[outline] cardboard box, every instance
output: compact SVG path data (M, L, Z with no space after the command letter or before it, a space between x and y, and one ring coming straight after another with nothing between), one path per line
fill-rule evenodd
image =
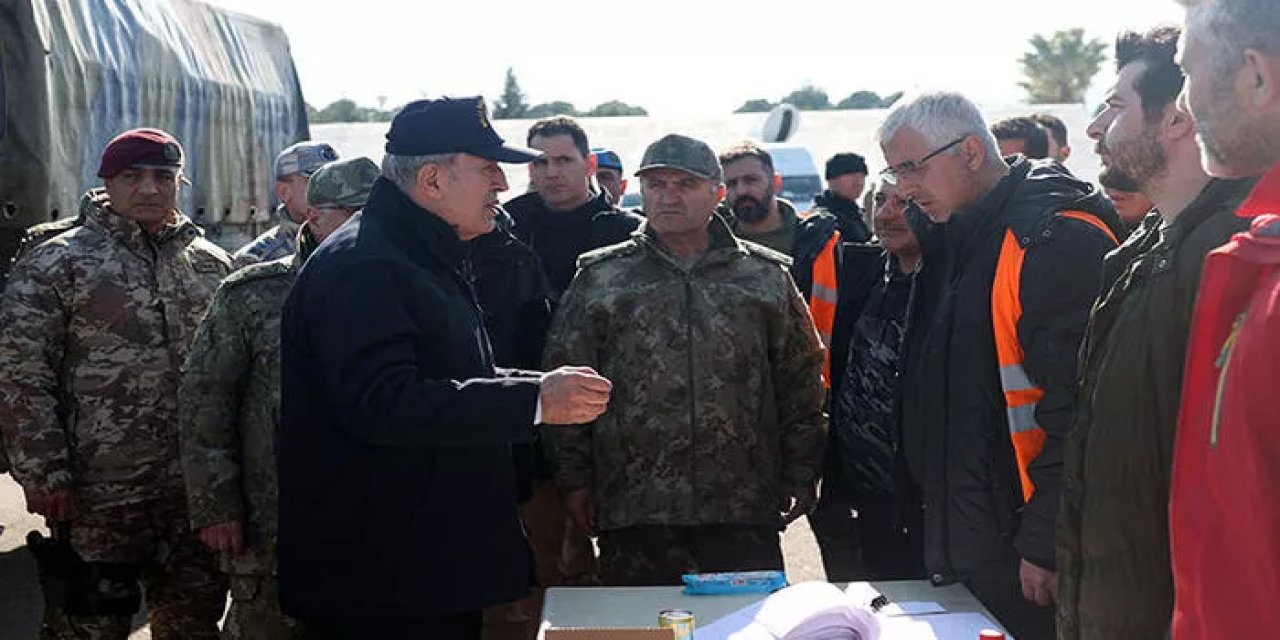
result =
M675 640L675 633L673 629L648 628L550 628L545 630L544 640Z

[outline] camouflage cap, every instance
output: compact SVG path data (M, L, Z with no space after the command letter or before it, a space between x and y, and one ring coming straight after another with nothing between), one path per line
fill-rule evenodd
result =
M277 155L274 166L275 175L279 181L297 173L307 178L315 173L320 167L339 158L338 154L332 146L325 142L303 141L291 145L283 150Z
M722 178L722 170L716 155L710 146L702 141L678 134L669 134L648 146L636 175L640 175L651 169L666 168L681 170L701 178L719 182Z
M313 207L330 206L346 208L361 208L366 204L373 184L380 175L379 169L373 161L365 156L331 162L324 165L311 176L307 190L307 204Z

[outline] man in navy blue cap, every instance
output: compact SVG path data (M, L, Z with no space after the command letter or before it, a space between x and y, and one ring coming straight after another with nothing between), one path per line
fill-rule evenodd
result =
M624 175L624 169L619 156L615 151L604 148L594 148L592 153L596 159L596 170L595 175L600 187L609 193L614 203L620 204L627 187L628 182Z
M406 106L391 123L381 177L375 182L364 210L327 239L301 270L283 311L281 373L279 573L282 608L324 638L480 638L482 608L522 598L530 588L530 556L517 515L512 444L530 442L536 425L588 424L605 411L612 384L587 367L566 367L548 373L495 369L481 311L469 281L465 242L492 230L506 178L498 162L529 162L536 153L506 144L492 127L482 98L422 100Z

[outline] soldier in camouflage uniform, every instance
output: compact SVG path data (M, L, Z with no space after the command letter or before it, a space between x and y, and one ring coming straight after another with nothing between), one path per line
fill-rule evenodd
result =
M676 584L684 572L783 569L778 531L814 506L826 435L823 423L822 347L809 313L788 272L789 258L736 237L713 211L723 192L719 162L706 143L671 134L648 147L639 172L648 221L629 241L583 255L577 275L558 309L548 343L546 365L588 365L615 382L609 410L590 427L549 431L553 464L571 513L582 526L599 532L601 580L610 585Z
M310 177L325 164L338 159L338 155L331 145L323 142L304 141L289 146L279 153L274 163L275 193L280 202L274 213L279 223L233 253L234 266L238 269L247 265L279 259L294 254L296 250L299 227L307 217L307 190Z
M15 262L31 249L49 239L83 224L83 215L77 215L31 226L25 230L24 235L20 240L12 262ZM0 473L5 473L9 471L9 461L4 449L2 441L0 441ZM4 284L7 280L7 271L4 275L0 275L0 293L3 292ZM0 532L4 528L0 526Z
M223 638L300 638L301 626L280 611L276 582L277 488L275 449L279 400L280 313L297 272L314 247L364 205L380 170L371 160L361 157L327 164L311 177L307 195L309 208L295 255L239 269L223 282L197 332L184 368L181 391L184 402L180 412L182 458L192 526L210 547L222 552L222 567L230 576L232 603L223 628Z
M92 190L81 203L85 224L34 247L15 264L0 305L0 364L0 425L16 478L24 490L30 510L67 529L71 548L82 562L81 577L66 594L67 627L50 633L56 637L127 638L132 610L145 589L153 638L214 638L225 601L225 584L216 570L216 560L190 532L178 458L177 424L179 368L194 330L219 281L230 271L230 256L202 237L198 228L175 208L182 167L182 149L170 135L152 128L124 132L107 145L98 174L105 188Z

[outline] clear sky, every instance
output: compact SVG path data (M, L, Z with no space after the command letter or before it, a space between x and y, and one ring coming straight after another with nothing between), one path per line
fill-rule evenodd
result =
M1003 104L1021 100L1019 60L1031 35L1079 26L1110 43L1118 29L1181 21L1181 8L1172 0L819 0L741 1L701 0L650 0L642 3L601 0L338 0L209 0L213 3L279 23L287 31L307 101L318 108L343 96L372 107L384 95L388 107L425 96L482 94L493 101L501 91L506 67L512 66L530 103L566 99L582 111L611 98L642 106L654 114L726 114L748 99L762 97L774 100L807 82L826 89L834 102L860 88L886 93L897 90L958 89L987 104Z

